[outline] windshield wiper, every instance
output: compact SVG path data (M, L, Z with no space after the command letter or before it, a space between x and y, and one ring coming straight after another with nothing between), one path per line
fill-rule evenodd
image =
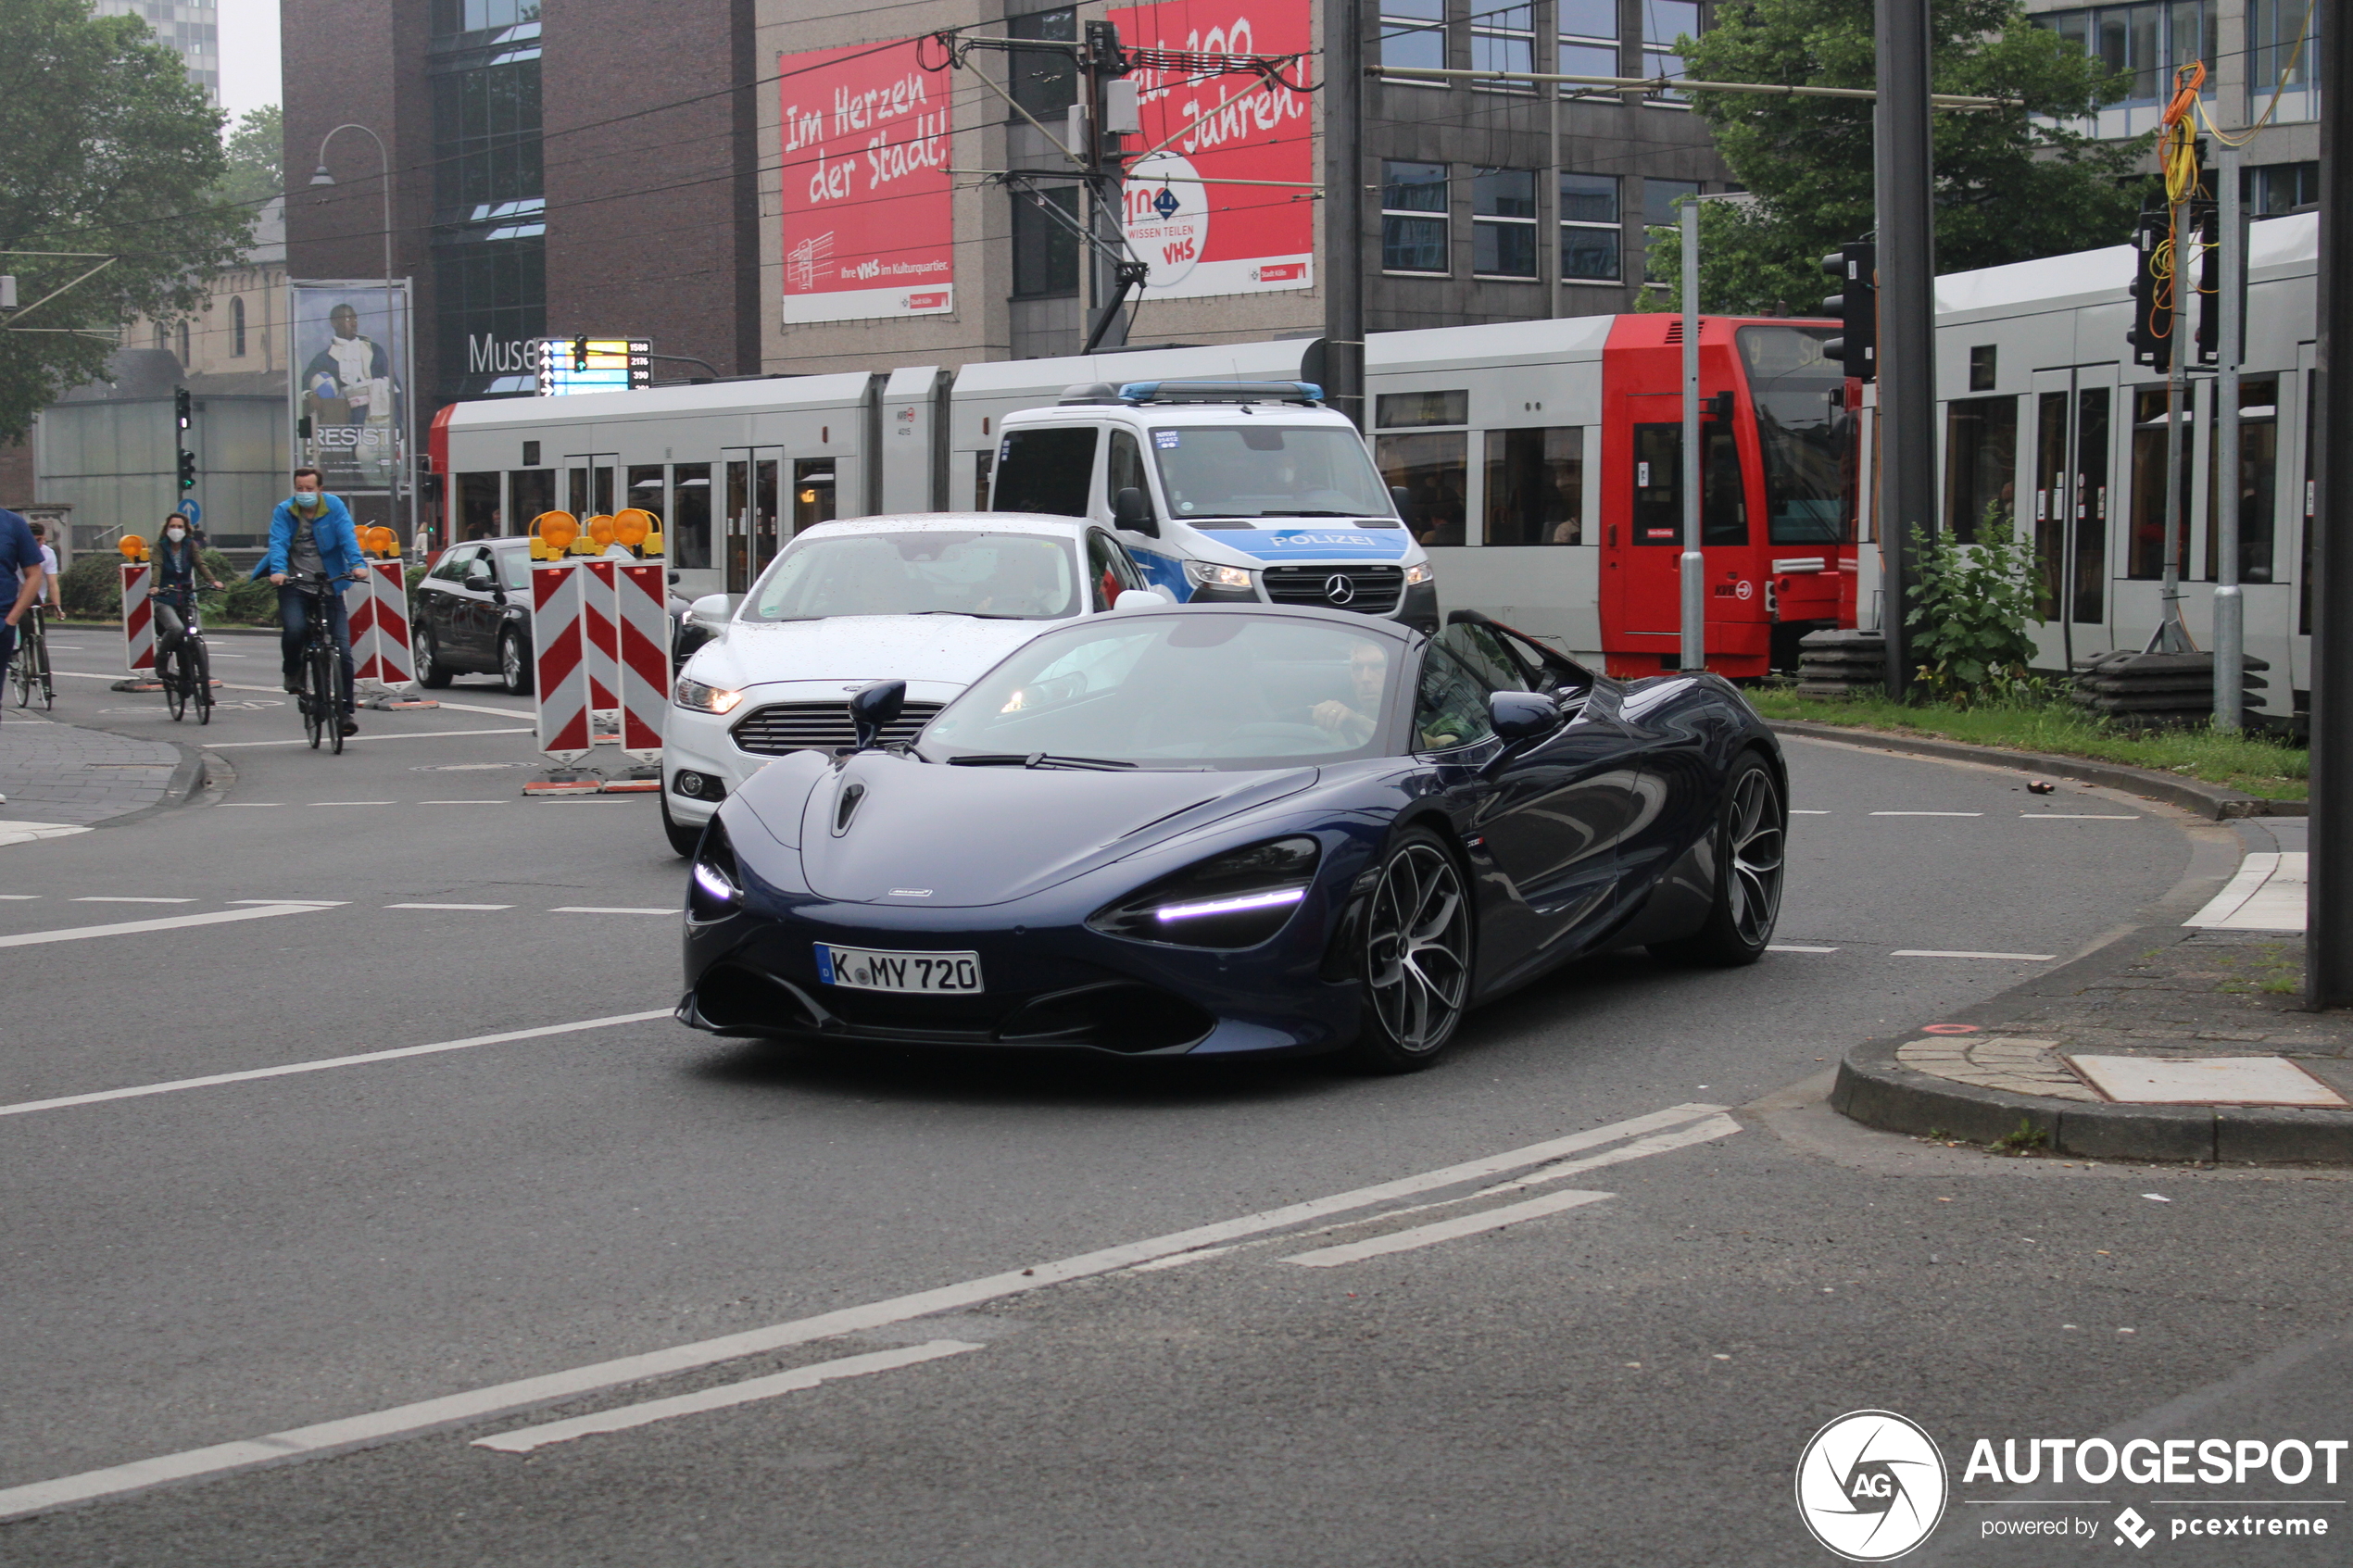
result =
M1002 620L1019 620L1035 618L1007 613L995 613L966 610L936 609L904 612L915 616L950 615L974 619Z
M948 759L950 765L969 766L1014 766L1029 769L1039 767L1103 771L1133 770L1139 765L1132 761L1041 753L1026 754L963 754Z
M1263 517L1334 518L1365 516L1368 514L1351 511L1311 509L1261 513Z

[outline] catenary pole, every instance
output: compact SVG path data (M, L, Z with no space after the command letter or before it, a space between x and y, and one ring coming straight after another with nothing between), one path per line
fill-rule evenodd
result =
M1680 214L1681 250L1682 437L1681 446L1682 548L1680 558L1680 668L1689 673L1705 669L1705 559L1702 545L1701 489L1704 471L1699 368L1699 203L1686 200Z
M2244 723L2244 600L2240 579L2242 521L2240 383L2245 236L2241 224L2238 148L2224 146L2218 160L2220 274L2216 454L2216 578L2212 616L2214 728L2235 731Z
M1325 143L1324 275L1326 307L1323 378L1327 402L1364 429L1370 428L1365 405L1363 290L1363 206L1365 177L1361 130L1364 81L1361 0L1326 0L1323 19L1326 62L1323 101Z
M1879 420L1882 435L1879 494L1885 583L1884 633L1889 693L1901 700L1909 684L1907 613L1914 575L1912 532L1935 527L1933 246L1928 0L1875 0L1877 56L1874 179L1877 220Z
M2353 825L2345 811L2353 796L2353 385L2334 381L2338 356L2353 353L2353 279L2347 278L2342 248L2353 209L2353 172L2345 156L2353 149L2353 73L2342 27L2321 29L2318 81L2321 91L2321 194L2317 380L2322 397L2315 422L2317 494L2313 517L2314 611L2309 714L2311 728L2306 999L2313 1009L2353 1005Z
M2188 495L2181 470L2190 392L2185 381L2188 358L2195 350L2195 341L2188 333L2196 281L2188 221L2189 192L2168 205L2172 323L2167 374L2164 507L2164 537L2158 625L2147 651L2182 655L2192 651L2181 612L2181 555Z

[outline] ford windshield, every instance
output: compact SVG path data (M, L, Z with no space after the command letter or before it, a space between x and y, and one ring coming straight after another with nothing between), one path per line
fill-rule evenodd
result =
M791 621L846 616L951 614L997 619L1057 620L1079 614L1079 577L1073 542L1041 535L941 530L849 535L801 540L794 545L758 584L739 614L747 621Z
M1150 433L1164 495L1176 518L1197 527L1252 527L1260 519L1346 518L1370 528L1398 528L1390 500L1358 435L1351 429L1252 424L1154 429Z

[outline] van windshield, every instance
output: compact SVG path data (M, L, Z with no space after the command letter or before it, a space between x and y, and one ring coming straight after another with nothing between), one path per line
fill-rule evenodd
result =
M1253 423L1239 426L1154 428L1150 434L1168 506L1178 520L1199 527L1248 527L1257 519L1345 517L1371 528L1398 528L1392 506L1359 436L1352 430L1323 426L1297 427Z

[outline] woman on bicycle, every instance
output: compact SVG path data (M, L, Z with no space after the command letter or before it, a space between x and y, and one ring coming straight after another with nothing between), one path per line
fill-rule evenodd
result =
M188 624L193 621L195 583L200 575L208 587L218 591L223 586L204 564L198 545L191 538L186 519L179 513L168 514L151 558L155 574L152 596L157 641L157 655L158 670L177 648Z

